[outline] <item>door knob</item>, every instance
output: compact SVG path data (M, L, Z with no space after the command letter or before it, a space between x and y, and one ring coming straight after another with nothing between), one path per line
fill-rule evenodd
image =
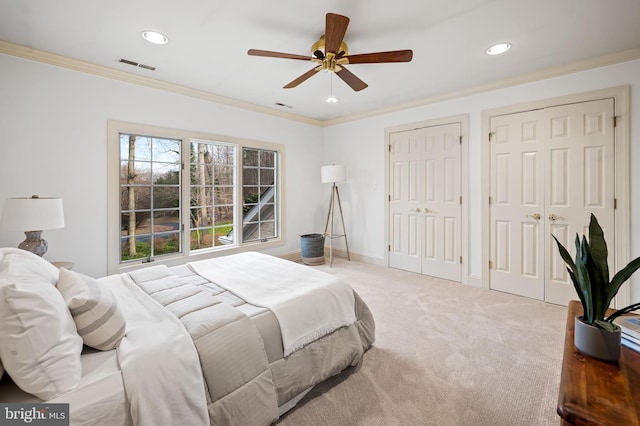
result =
M527 215L524 217L530 217L536 220L542 219L541 218L541 214L539 213L535 213L531 215Z
M549 220L553 221L558 220L563 220L564 218L552 213L548 216Z

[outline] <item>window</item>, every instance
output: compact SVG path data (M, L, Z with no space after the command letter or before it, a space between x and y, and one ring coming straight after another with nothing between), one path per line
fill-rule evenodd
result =
M122 261L143 258L149 259L155 256L181 252L180 235L180 173L181 169L180 148L181 141L177 140L127 134L120 134L120 257Z
M218 250L232 250L239 251L282 244L280 225L282 194L280 184L282 172L280 166L284 153L283 146L272 144L116 122L109 122L109 212L109 273L143 262L159 261L165 263L189 257L193 259Z
M235 241L233 236L235 211L235 167L236 147L231 145L225 145L202 141L193 141L190 145L191 166L190 171L190 249L194 250L213 247L223 244L233 244Z

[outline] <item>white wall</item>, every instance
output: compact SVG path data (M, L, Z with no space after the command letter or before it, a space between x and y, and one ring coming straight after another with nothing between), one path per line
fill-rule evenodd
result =
M630 143L632 164L640 164L640 60L629 62L508 88L426 105L410 109L328 127L323 130L324 164L334 163L347 165L349 182L340 186L347 229L349 233L349 247L352 252L375 259L384 259L384 210L386 206L384 188L385 166L385 128L463 114L469 114L470 136L469 159L469 184L470 192L469 215L469 274L473 277L480 277L481 265L481 209L480 200L481 164L480 152L482 111L500 107L623 85L631 85L631 122ZM640 167L631 166L631 259L640 256L640 184ZM633 277L631 299L635 302L640 301L640 271Z
M6 197L43 196L63 197L66 225L64 229L44 231L43 235L49 242L49 250L45 257L50 260L66 260L75 262L75 270L97 277L107 274L107 121L111 119L286 144L286 245L268 250L272 254L282 254L299 251L299 234L318 231L322 224L321 201L318 196L322 191L319 175L321 164L321 129L314 126L199 100L0 54L0 210ZM0 246L16 246L25 238L23 233L0 231Z
M106 126L109 119L212 133L286 144L286 245L269 251L272 255L299 251L299 234L322 231L329 199L329 186L320 184L319 169L322 164L343 164L347 166L349 180L340 189L351 251L375 261L384 259L385 159L384 128L469 113L470 134L469 275L478 278L481 270L480 163L481 115L483 110L627 84L631 86L631 162L640 163L640 60L596 69L523 85L436 103L320 129L313 126L99 77L0 54L0 209L6 197L35 195L63 197L67 224L64 229L45 231L44 236L50 243L47 259L75 261L77 270L95 276L106 275L107 210ZM631 167L631 258L640 256L640 186L640 168ZM0 246L15 246L24 238L23 234L0 231ZM632 301L640 301L640 277L633 277Z

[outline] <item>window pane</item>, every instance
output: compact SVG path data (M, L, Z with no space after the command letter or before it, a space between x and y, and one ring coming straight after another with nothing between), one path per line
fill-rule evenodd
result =
M211 187L193 186L191 188L191 206L206 206L211 204L212 189Z
M150 235L137 237L121 238L121 258L123 261L128 260L144 258L148 258L150 255Z
M132 211L121 213L121 236L130 235L140 235L150 232L149 223L149 219L151 216L150 211Z
M214 225L218 226L221 225L226 225L233 224L233 206L227 206L223 207L214 207Z
M180 188L176 186L177 187L167 186L155 186L153 192L153 208L156 209L174 208L179 207L180 203Z
M259 183L259 169L257 168L245 168L247 167L243 168L243 185L258 185Z
M263 186L265 187L260 187L260 202L262 203L269 202L273 201L275 194L275 187Z
M180 181L180 164L162 163L153 163L153 183L157 185L159 184L168 185L168 184L179 185Z
M275 172L273 169L261 169L260 172L260 184L263 185L272 185L274 184Z
M217 187L215 190L215 196L213 204L217 206L226 205L233 205L234 187Z
M233 166L214 166L214 185L228 185L230 186L234 184L234 180L233 176L234 170Z
M260 225L260 235L261 239L264 238L271 238L275 237L275 222L271 222L267 221L269 222L261 222Z
M153 233L157 233L171 231L176 231L180 230L180 217L179 210L164 210L160 211L155 211L153 215L154 219L153 224Z
M180 232L174 232L172 233L167 233L159 234L154 237L154 244L153 250L155 256L166 254L179 253L180 251Z
M195 250L213 247L213 228L199 228L191 231L190 238L190 249Z
M244 150L243 148L243 166L246 167L252 167L250 166L257 167L259 164L259 151L257 150L245 148Z
M198 208L192 208L190 218L190 228L194 229L195 228L210 227L213 223L213 216L211 207L202 207Z
M120 184L151 184L151 163L148 162L132 161L133 162L123 161L120 168ZM128 168L130 164L132 168Z
M263 167L271 167L271 168L275 167L275 152L273 151L261 151L260 156L260 166Z
M143 187L139 186L133 187L121 186L121 210L138 210L149 209L151 208L150 199L151 187Z
M180 163L180 145L181 141L177 140L164 139L156 138L152 138L152 160L156 162L176 163Z
M131 157L136 159L149 161L151 158L151 139L143 136L120 134L120 160L127 160ZM129 151L131 147L134 151Z
M225 245L226 244L230 244L234 242L233 229L233 224L225 224L227 225L217 226L214 228L215 236L215 241L214 239L215 246Z

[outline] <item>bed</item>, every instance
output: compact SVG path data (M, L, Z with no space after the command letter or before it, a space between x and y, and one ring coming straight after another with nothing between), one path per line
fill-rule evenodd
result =
M15 248L1 248L0 259L0 402L69 403L71 424L148 425L172 424L269 425L289 410L317 384L351 366L357 366L375 339L375 324L369 308L347 284L332 275L296 263L255 252L230 255L172 267L158 265L95 280L80 273L56 268L36 255Z

